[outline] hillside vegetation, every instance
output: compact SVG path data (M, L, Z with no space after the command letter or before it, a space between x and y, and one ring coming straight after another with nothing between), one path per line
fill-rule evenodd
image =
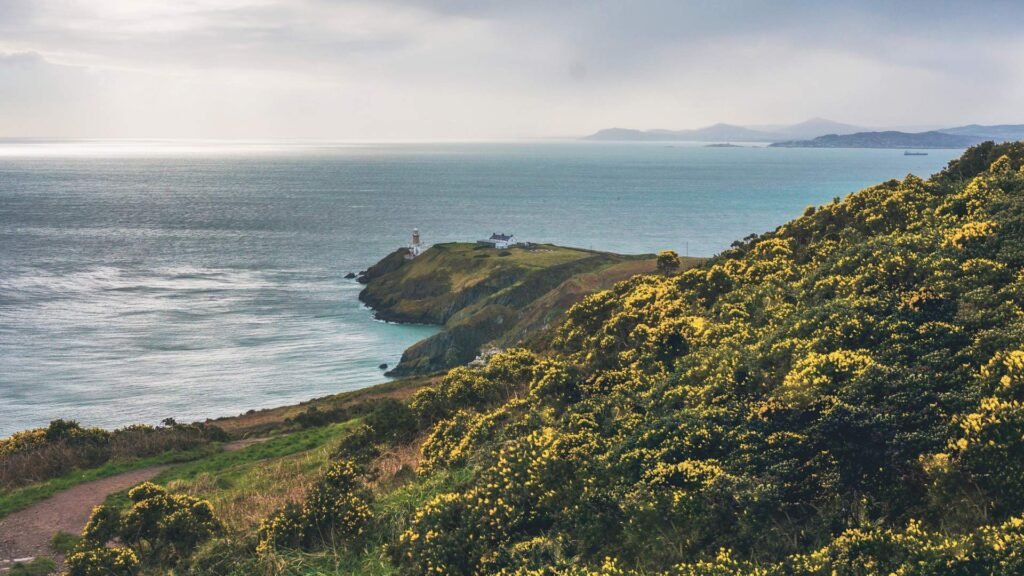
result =
M549 245L536 245L499 250L487 246L465 243L436 244L414 260L404 259L404 250L396 251L368 270L361 279L368 284L359 298L372 307L379 318L390 321L444 325L441 332L410 347L391 374L398 375L429 373L467 363L478 355L483 345L493 343L505 346L518 343L535 332L552 326L569 307L585 295L597 291L638 273L649 273L655 270L655 259L652 255L629 256ZM686 264L691 266L698 259L687 259Z
M199 574L714 575L1021 574L1024 565L1024 146L983 144L928 181L913 176L880 184L819 208L679 275L640 275L585 298L570 309L547 350L506 350L480 369L456 368L402 402L330 428L324 452L293 464L308 480L272 501L277 508L253 529L251 515L234 508L227 522L211 520L205 498L231 503L236 481L259 470L247 467L219 485L218 466L189 465L208 474L187 476L168 494L150 485L132 495L121 516L100 508L72 565L82 575L98 567ZM149 540L135 537L142 507L155 527ZM122 545L106 546L119 533Z

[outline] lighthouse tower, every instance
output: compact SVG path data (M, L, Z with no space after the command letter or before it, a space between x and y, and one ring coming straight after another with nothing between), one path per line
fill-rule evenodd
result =
M412 231L411 241L407 248L407 253L406 258L411 259L420 255L426 248L422 242L418 228Z

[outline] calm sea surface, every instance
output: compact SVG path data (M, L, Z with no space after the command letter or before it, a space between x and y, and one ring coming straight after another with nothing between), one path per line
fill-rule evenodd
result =
M333 145L263 143L45 142L0 142L0 437L62 417L104 427L169 418L188 421L292 402L384 381L378 364L395 364L403 350L434 328L381 324L356 300L360 286L343 275L363 269L405 242L413 226L421 229L426 242L478 239L495 231L512 231L521 239L629 253L674 249L694 255L712 255L748 233L770 230L813 205L890 178L934 173L961 151L930 151L929 156L904 156L902 150L836 150L702 147L685 145L577 143Z

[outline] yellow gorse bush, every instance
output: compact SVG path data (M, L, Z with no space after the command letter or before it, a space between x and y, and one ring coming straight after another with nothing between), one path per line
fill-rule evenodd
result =
M436 496L420 506L395 545L394 558L406 574L879 574L1016 573L1024 569L1018 517L1024 510L1024 411L1024 353L1024 173L1024 147L984 145L968 153L936 178L892 180L814 209L768 234L750 236L702 266L674 275L638 276L585 298L569 310L548 351L495 357L483 370L457 369L413 400L423 420L432 424L423 448L421 475L440 474L447 466L468 469L472 478L464 488Z
M372 515L368 499L360 483L358 471L350 461L339 461L329 466L312 487L302 502L291 504L261 522L258 531L259 540L256 551L261 556L285 549L314 549L324 545L344 546L361 533Z

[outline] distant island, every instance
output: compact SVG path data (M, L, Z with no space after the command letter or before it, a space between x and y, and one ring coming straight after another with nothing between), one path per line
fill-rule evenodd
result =
M697 129L680 130L611 128L601 130L582 139L592 141L624 142L671 141L710 142L717 147L726 147L733 142L753 142L770 143L773 147L829 148L966 148L986 141L1003 142L1024 139L1024 124L984 125L974 124L921 132L911 132L892 130L873 130L820 118L816 118L797 124L788 126L750 127L720 123Z
M711 143L713 144L708 144L703 147L710 148L742 148L747 146L743 146L730 143Z

